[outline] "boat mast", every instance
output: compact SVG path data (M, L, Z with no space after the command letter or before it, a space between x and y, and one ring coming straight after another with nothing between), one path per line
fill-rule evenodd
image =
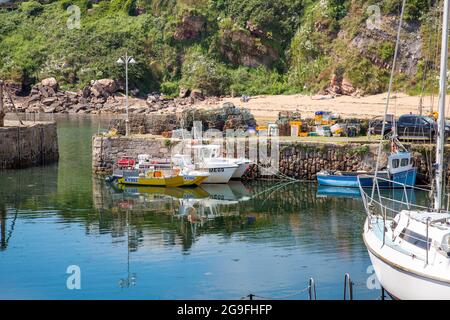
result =
M444 173L443 167L444 163L444 154L445 132L445 115L446 93L447 88L448 48L449 8L449 0L444 0L443 13L442 38L441 51L440 74L439 99L438 122L438 132L436 150L436 184L435 207L436 211L442 209L442 204Z

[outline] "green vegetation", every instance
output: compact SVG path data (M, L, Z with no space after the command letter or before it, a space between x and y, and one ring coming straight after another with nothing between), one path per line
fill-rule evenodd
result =
M354 37L364 35L368 7L380 1L346 0L162 0L101 0L97 3L90 0L32 0L20 3L18 10L0 11L0 77L30 85L48 76L55 76L65 89L81 88L93 79L106 78L123 79L124 73L123 66L115 64L117 59L126 52L134 57L138 63L130 68L130 84L141 92L160 91L169 96L177 96L180 87L203 90L208 95L276 94L320 91L328 86L333 73L341 80L345 78L366 93L377 93L386 89L394 48L391 38L378 43L369 44L364 53L350 44ZM430 71L435 65L433 49L437 38L432 39L431 45L425 43L429 36L435 34L429 12L431 0L410 0L406 12L406 20L421 24L420 31L424 40L425 58L418 61L417 72L399 77L395 84L417 94L423 87L422 78L429 78ZM398 15L401 0L387 0L382 7L382 14ZM79 8L80 28L72 26ZM432 87L434 82L425 82L426 89Z
M29 2L24 2L20 4L20 10L26 14L30 16L36 16L40 14L43 10L44 9L42 5L39 2L35 1L27 1Z

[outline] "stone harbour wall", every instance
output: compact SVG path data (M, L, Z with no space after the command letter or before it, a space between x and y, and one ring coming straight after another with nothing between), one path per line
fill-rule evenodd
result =
M0 170L5 169L16 169L48 164L55 162L59 159L57 132L56 123L51 122L24 122L23 127L14 121L6 121L5 126L0 128Z
M331 170L350 171L365 170L369 171L375 168L378 144L357 144L355 143L342 145L336 144L312 143L296 143L294 144L282 144L280 147L280 172L285 175L301 180L315 180L317 173L323 170ZM382 165L385 165L387 160L387 154L383 153Z
M279 172L284 175L300 180L316 180L317 173L323 170L338 171L356 171L361 170L370 172L375 170L379 143L355 143L333 144L307 142L295 143L289 142L280 144L279 167ZM412 153L414 166L417 168L417 183L425 185L430 184L434 173L433 168L433 164L435 161L435 150L434 146L426 144L404 144L405 148ZM387 142L382 148L381 162L379 168L382 169L387 167L387 158L391 148ZM261 174L261 169L254 165L252 169L245 177L250 180L265 178ZM450 146L447 144L444 159L445 170L447 173L446 182L450 181L450 171L448 165L450 161Z
M307 180L314 181L318 172L323 170L356 171L361 170L370 171L375 169L378 147L378 143L343 143L339 144L316 142L280 142L279 149L279 172L283 175L300 180ZM127 137L93 137L93 172L98 173L110 173L117 158L126 155L135 157L139 154L146 153L156 158L170 158L170 149L166 144L171 140L162 138L139 136ZM418 170L418 184L429 184L435 152L433 147L421 144L405 145L413 154L414 163ZM261 175L261 167L265 165L260 163L258 165L254 165L243 178L247 180L268 179L278 178ZM382 146L382 153L380 169L386 167L389 150L389 144ZM450 145L446 152L447 164L450 159ZM447 179L450 179L450 172L447 167Z
M112 173L113 167L118 158L125 156L131 156L136 158L140 154L148 154L155 158L162 159L170 158L170 147L168 144L168 139L156 137L153 138L136 136L126 137L121 136L115 137L93 136L92 141L92 169L95 174L108 174Z

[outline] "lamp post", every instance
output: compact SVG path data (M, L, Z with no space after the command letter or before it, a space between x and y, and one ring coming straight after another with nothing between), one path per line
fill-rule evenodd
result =
M124 64L125 66L126 90L125 102L126 104L126 118L125 122L126 128L126 136L128 136L130 132L129 121L128 100L128 64L135 64L136 62L133 57L129 56L128 55L126 51L125 56L120 57L117 61L118 64Z
M5 114L3 100L3 82L4 81L0 80L0 127L2 127L4 126L4 122Z

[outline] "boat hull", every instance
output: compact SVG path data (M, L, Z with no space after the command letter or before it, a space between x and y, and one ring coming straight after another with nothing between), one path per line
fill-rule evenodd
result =
M355 188L359 188L359 184L360 183L363 188L369 188L373 186L373 177L363 174L359 175L355 174L331 175L333 174L317 174L317 180L320 186L326 186L338 187ZM392 174L392 179L393 183L389 181L378 179L378 184L380 188L403 188L405 184L407 187L411 187L415 185L417 173L417 170L414 168L403 172ZM380 176L388 180L388 177ZM360 181L358 183L358 176Z
M359 188L358 175L325 175L317 174L317 180L320 186L338 187L353 188ZM369 177L360 177L360 182L362 187L371 187L373 184L373 179Z
M231 166L229 167L211 167L207 168L209 173L210 174L208 178L203 181L203 183L208 184L223 184L228 183L237 168L237 166Z
M238 168L235 171L232 176L233 179L239 179L243 176L250 166L250 162L248 161L243 161L245 162L236 163L238 164Z
M412 169L405 171L393 174L392 176L392 180L396 183L392 186L395 187L403 187L403 184L410 187L414 186L416 182L417 173L417 169L416 168L412 168Z
M145 186L154 186L175 187L179 187L184 185L184 180L182 176L174 176L172 177L164 177L160 178L148 177L122 177L118 179L118 183L126 185Z
M193 176L186 174L188 175L183 175L184 186L198 186L204 182L209 176L208 175L202 176Z
M426 274L430 274L430 269L437 268L431 264L426 266L425 262L419 259L398 251L383 243L381 239L368 229L366 220L363 238L369 253L369 256L380 284L393 298L403 300L446 300L450 299L450 282L438 278L426 276Z

